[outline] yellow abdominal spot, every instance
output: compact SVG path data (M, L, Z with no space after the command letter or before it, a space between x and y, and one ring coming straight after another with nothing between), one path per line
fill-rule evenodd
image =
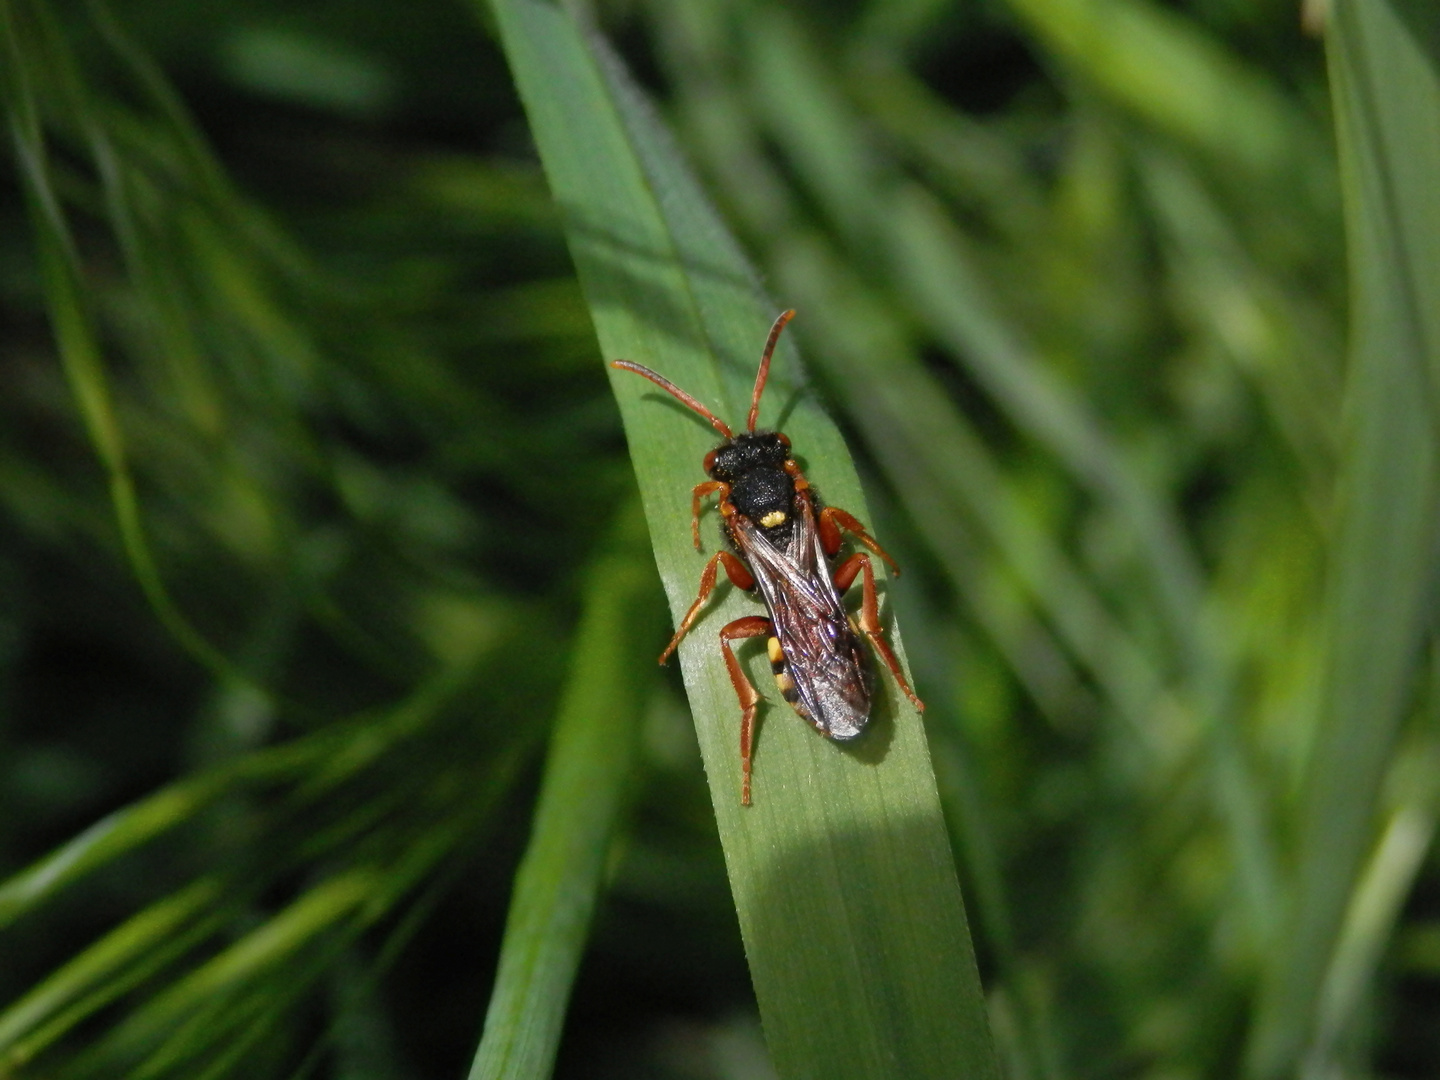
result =
M769 660L773 663L781 663L784 659L784 654L783 649L778 639L774 637L770 637L767 646L767 652Z
M785 512L780 510L773 510L760 519L760 526L767 528L772 528L781 525L787 520L787 516Z

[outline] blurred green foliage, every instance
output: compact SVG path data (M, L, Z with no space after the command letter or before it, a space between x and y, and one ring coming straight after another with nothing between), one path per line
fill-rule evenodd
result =
M582 708L563 689L605 642L576 632L623 544L635 486L589 319L506 67L485 18L460 5L0 1L0 83L9 135L0 188L0 519L0 1073L37 1076L456 1077L474 1055L553 720ZM1347 253L1341 193L1324 60L1289 0L613 1L590 11L655 97L706 187L795 322L809 369L858 455L880 535L908 572L889 592L904 621L1004 1065L1013 1078L1269 1074L1432 1076L1440 1059L1440 870L1429 850L1439 801L1430 556L1397 561L1386 523L1414 521L1414 552L1436 528L1407 473L1352 432L1372 363L1347 359ZM560 1044L557 1076L766 1077L768 1072L695 739L677 682L650 673L663 638L659 589L623 603L641 731L627 814L597 866L607 885ZM1358 22L1363 3L1336 0L1332 31L1382 46L1352 55L1341 86L1439 71L1435 15L1402 0L1370 5L1400 27ZM1406 204L1406 257L1439 266L1440 218ZM1388 405L1434 423L1434 400L1397 387ZM1409 597L1408 618L1371 621L1367 596ZM1391 65L1382 30L1418 44ZM1337 825L1324 815L1337 791L1357 792ZM1350 713L1326 680L1350 670Z

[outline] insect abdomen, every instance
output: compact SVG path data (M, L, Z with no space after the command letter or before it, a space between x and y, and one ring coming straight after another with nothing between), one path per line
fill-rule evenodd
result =
M782 696L801 718L809 722L827 737L841 741L852 739L860 734L868 718L869 703L863 670L856 668L856 681L843 689L828 682L812 687L812 698L818 695L819 712L811 710L791 674L789 661L778 638L771 636L767 642L767 653L777 686ZM857 690L861 699L854 700Z
M778 688L783 698L799 711L799 695L798 690L788 670L788 663L782 646L778 638L771 636L767 643L767 651L772 671Z

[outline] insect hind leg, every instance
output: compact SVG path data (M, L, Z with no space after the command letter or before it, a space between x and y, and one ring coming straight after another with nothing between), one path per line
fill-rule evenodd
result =
M726 667L742 708L740 735L740 750L742 774L741 805L751 805L751 766L754 720L761 697L741 666L731 647L732 641L774 634L770 619L760 616L747 616L736 620L723 627L719 634Z
M856 553L847 558L837 569L834 575L834 583L842 593L850 587L857 575L862 576L862 602L858 622L859 627L892 674L901 690L918 711L924 711L925 706L908 684L898 661L885 638L879 617L873 565L868 554Z

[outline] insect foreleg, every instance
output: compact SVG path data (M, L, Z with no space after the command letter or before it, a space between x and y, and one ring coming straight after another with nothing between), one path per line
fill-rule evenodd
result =
M901 690L920 712L926 707L908 685L899 663L883 636L883 628L879 618L873 567L869 555L857 552L841 563L834 575L835 587L843 593L851 585L858 573L863 577L861 609L858 620L859 629L865 634L882 660L890 670Z
M751 804L751 758L754 719L761 697L742 668L731 647L731 641L774 634L772 622L763 616L747 616L733 621L721 629L719 635L727 669L741 705L740 750L742 769L741 804L747 806Z
M717 564L723 564L730 580L735 586L748 591L755 587L755 581L750 572L736 556L727 551L719 551L708 561L701 575L698 595L682 620L674 636L659 658L659 664L665 664L698 616L700 609L713 591L716 581Z
M695 486L692 493L692 530L694 545L697 551L701 550L699 523L703 500L712 493L719 492L722 505L730 493L730 486L722 481L711 480Z

